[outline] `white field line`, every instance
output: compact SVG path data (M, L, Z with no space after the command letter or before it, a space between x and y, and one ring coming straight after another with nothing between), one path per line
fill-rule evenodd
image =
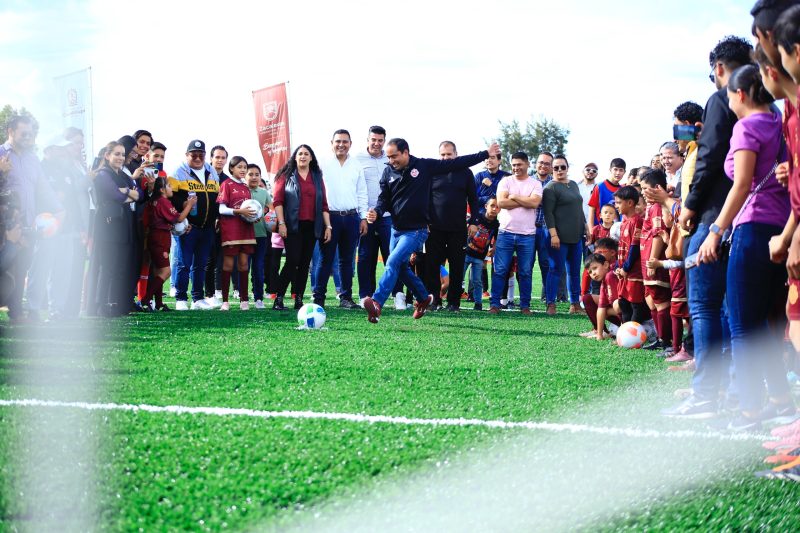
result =
M726 433L711 431L706 432L686 430L674 431L665 431L631 428L620 428L579 424L524 421L520 422L507 421L457 418L435 419L344 413L331 413L308 411L270 411L239 408L210 407L135 405L129 404L70 402L30 399L18 399L14 400L0 400L0 407L26 407L67 408L94 411L119 411L157 413L206 415L223 417L236 416L271 419L294 419L346 421L355 423L384 424L419 426L442 426L483 427L501 429L518 429L539 430L555 432L588 433L635 438L677 439L694 438L727 441L767 441L773 438L763 435L748 433Z

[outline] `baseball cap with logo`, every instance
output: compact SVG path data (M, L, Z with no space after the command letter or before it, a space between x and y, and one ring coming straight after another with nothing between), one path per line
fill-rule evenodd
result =
M203 141L199 140L195 140L191 141L188 146L186 151L189 152L196 151L200 151L205 152L205 144Z

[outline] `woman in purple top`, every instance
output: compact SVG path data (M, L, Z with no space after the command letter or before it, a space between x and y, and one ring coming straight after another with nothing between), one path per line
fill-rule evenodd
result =
M783 330L768 332L768 316L785 298L786 271L784 265L770 262L769 242L772 237L780 234L789 216L790 208L788 192L776 181L774 167L787 158L782 140L782 118L770 104L774 100L763 86L758 68L749 64L739 68L732 74L728 84L729 106L739 119L734 128L725 165L726 174L733 179L733 184L721 211L699 251L698 258L701 262L717 260L722 233L730 227L733 233L727 268L727 302L736 389L739 395L741 413L730 422L729 428L735 430L757 430L762 422L787 423L796 411L790 394L782 358ZM763 407L764 380L768 388L769 404Z

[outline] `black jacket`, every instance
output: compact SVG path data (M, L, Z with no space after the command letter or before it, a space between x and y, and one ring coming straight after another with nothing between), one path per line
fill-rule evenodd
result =
M296 171L291 175L286 177L284 191L283 212L284 210L284 220L286 224L287 233L299 233L300 188L299 179ZM311 172L313 182L315 187L315 201L314 232L315 238L320 239L323 234L323 204L325 192L323 188L323 180L321 172L317 171Z
M384 170L380 183L381 189L375 209L379 218L386 211L391 213L393 226L399 230L414 230L427 227L430 223L431 187L432 180L445 178L444 174L462 169L466 169L483 161L489 156L487 150L478 153L459 157L451 160L422 159L411 156L407 167L399 171L394 170L389 164ZM463 215L460 222L464 223Z
M706 105L703 115L703 130L698 142L698 156L694 176L684 205L697 213L696 223L712 224L717 217L732 186L732 181L725 175L724 164L730 145L733 127L738 118L728 107L727 87L724 87L711 96Z
M470 208L470 223L472 223L479 212L474 176L469 169L465 168L442 175L435 176L432 180L431 191L430 225L432 229L444 231L466 231L466 208L468 203Z

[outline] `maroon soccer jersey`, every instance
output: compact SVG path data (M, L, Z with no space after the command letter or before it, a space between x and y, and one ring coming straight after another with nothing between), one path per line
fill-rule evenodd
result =
M612 307L614 302L619 298L618 290L619 281L614 272L618 265L613 265L601 283L598 307L606 309Z
M171 202L166 198L162 196L150 202L149 225L151 229L165 230L169 231L177 221L180 215Z
M241 244L256 244L254 226L237 215L221 215L219 218L220 222L221 244L227 246ZM217 203L223 204L232 209L239 209L244 201L251 198L250 190L248 185L233 178L228 178L220 187L220 191L217 198Z
M632 303L642 303L644 300L644 287L642 277L642 269L641 252L639 258L632 262L626 278L620 280L619 287L619 297L624 299ZM618 249L618 262L620 266L626 262L630 249L634 246L640 245L641 233L643 222L642 217L637 214L625 219L622 223L620 229L620 237Z
M610 228L605 228L602 224L598 224L593 227L591 237L591 242L596 243L600 239L610 237Z
M668 238L663 221L662 205L658 204L653 204L648 207L645 218L642 224L642 230L640 244L641 256L642 276L645 286L657 286L669 289L670 285L669 278L669 273L663 268L656 268L654 276L648 276L647 271L647 260L651 258L651 253L654 239L659 238L663 240L664 245L660 254L654 259L666 260L665 251Z

